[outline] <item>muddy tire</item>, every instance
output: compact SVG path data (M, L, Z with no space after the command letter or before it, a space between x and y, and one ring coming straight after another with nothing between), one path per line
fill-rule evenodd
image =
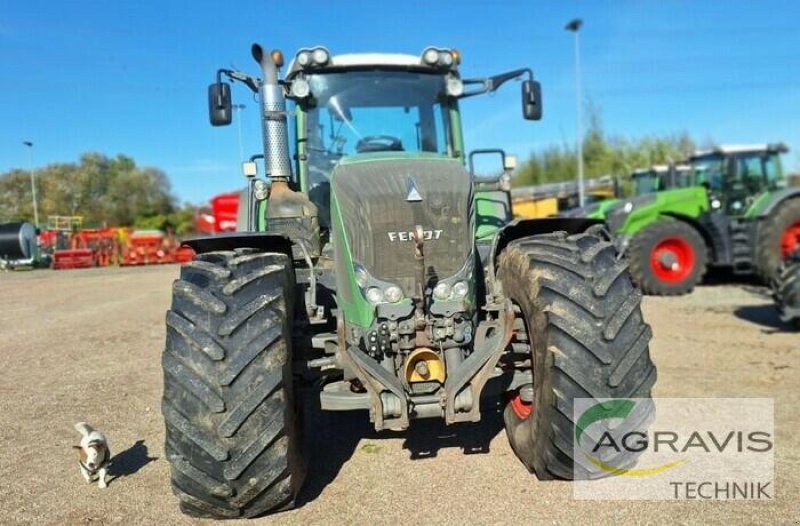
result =
M642 296L631 280L626 260L619 258L612 244L587 234L568 236L563 232L526 238L513 242L504 250L499 262L498 278L506 295L514 302L518 315L514 342L529 344L533 383L511 394L504 413L507 434L513 449L522 462L541 479L588 479L609 475L604 470L574 457L573 446L575 434L573 404L574 398L649 398L656 376L656 370L650 358L648 345L652 335L651 328L643 320L640 305ZM636 458L607 460L618 465L632 465ZM521 400L519 392L528 388L528 401Z
M798 249L786 259L779 269L773 283L773 293L776 304L781 320L792 325L795 329L800 330L800 249Z
M702 279L706 271L708 263L708 252L705 241L696 229L684 222L675 220L662 220L651 224L633 235L627 253L630 264L630 271L634 280L645 294L654 295L682 295L691 292Z
M758 276L764 283L768 284L776 277L783 258L800 246L800 198L793 198L783 202L759 224L756 251L756 271Z
M235 251L215 252L199 255L181 268L180 278L174 282L172 305L166 316L167 334L162 360L164 383L162 410L166 427L166 454L171 467L172 488L184 513L198 517L226 518L251 517L290 508L302 483L305 469L302 452L302 419L293 393L291 361L292 294L294 279L290 259L282 254L262 253L248 248Z

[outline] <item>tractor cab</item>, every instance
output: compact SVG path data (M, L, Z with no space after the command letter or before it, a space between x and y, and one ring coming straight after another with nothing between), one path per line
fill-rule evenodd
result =
M683 188L691 185L691 170L689 166L684 164L678 165L671 164L669 165L655 165L649 168L636 170L631 174L633 182L633 196L639 196L674 188Z
M764 194L784 188L786 184L780 157L789 150L784 144L782 145L720 146L708 151L699 152L690 158L693 183L707 187L713 204L722 209L728 214L734 216L746 216L753 206Z

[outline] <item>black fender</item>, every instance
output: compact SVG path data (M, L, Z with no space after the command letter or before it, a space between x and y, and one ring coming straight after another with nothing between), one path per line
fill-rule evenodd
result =
M780 204L789 199L794 198L800 198L800 186L795 186L782 189L774 193L770 198L766 206L763 207L756 216L759 219L763 219L772 213Z
M512 241L529 236L553 232L564 231L571 235L584 232L590 227L596 225L605 225L603 220L581 217L550 217L535 219L519 219L511 221L496 233L491 245L486 276L489 291L495 290L496 262L504 248Z
M182 242L182 244L191 248L198 254L216 251L222 251L233 250L237 248L253 248L269 252L286 253L291 259L292 255L292 241L285 235L273 232L230 232L209 236L192 238Z

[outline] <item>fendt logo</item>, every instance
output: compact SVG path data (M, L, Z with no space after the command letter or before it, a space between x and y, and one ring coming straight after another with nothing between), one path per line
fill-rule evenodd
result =
M390 242L400 241L405 242L414 240L414 232L398 231L393 232L387 232ZM443 230L439 229L440 230L424 230L423 238L425 241L434 240L439 240L443 234Z

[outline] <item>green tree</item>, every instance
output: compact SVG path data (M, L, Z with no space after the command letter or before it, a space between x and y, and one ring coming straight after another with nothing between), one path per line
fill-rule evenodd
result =
M621 178L625 183L629 182L629 176L636 168L645 168L653 165L680 161L687 158L695 149L695 141L685 132L677 134L660 136L646 136L634 139L629 139L623 136L608 135L603 128L600 110L595 106L590 104L588 109L589 121L582 143L584 159L584 173L587 178L598 177L609 175ZM575 180L577 172L577 154L573 147L566 145L551 145L537 152L533 152L515 173L513 181L515 186L534 185Z
M40 221L45 224L49 215L78 215L84 217L84 224L103 224L121 226L133 225L139 218L173 214L177 209L166 174L155 168L139 168L131 157L120 155L110 158L98 153L90 152L82 155L78 163L54 163L35 171ZM33 215L29 171L16 169L0 175L0 220L31 220Z

